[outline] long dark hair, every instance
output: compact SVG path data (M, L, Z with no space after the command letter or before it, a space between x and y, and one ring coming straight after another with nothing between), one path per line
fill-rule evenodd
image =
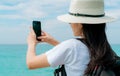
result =
M83 26L83 33L85 37L85 42L87 46L89 49L90 57L90 61L87 68L85 72L85 74L89 73L94 67L96 65L104 65L109 64L113 59L114 61L114 53L107 39L105 31L106 25L106 23L102 23L100 24L82 24Z

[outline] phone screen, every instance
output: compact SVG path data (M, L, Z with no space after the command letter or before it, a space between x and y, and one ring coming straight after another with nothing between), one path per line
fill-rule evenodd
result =
M40 41L37 37L41 36L41 22L39 21L33 21L33 29L36 35L36 38L39 42Z

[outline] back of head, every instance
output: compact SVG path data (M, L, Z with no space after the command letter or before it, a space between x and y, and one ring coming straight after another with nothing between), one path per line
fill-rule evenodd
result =
M97 46L101 44L103 45L103 44L107 39L105 32L105 30L106 24L104 23L100 24L82 24L83 26L83 32L85 36L85 37L88 41L88 42L93 44L93 46Z
M101 23L103 24L82 24L83 26L83 33L85 37L86 44L90 51L89 51L91 59L89 65L88 63L88 68L86 69L86 73L87 73L93 68L94 68L95 65L106 65L112 61L113 59L114 61L114 54L112 48L111 48L109 43L108 42L105 31L106 23Z

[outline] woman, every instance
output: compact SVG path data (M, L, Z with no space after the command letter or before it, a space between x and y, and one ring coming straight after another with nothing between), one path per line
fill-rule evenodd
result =
M72 0L71 3L70 7L69 14L58 16L58 19L65 22L70 23L72 29L74 34L77 38L78 39L70 39L60 43L51 36L45 32L42 33L42 36L38 37L42 42L46 42L50 44L55 46L54 48L43 54L36 56L35 51L36 50L35 48L38 42L37 40L36 42L36 37L34 32L32 28L31 27L31 31L28 37L28 45L27 60L27 64L30 69L34 69L39 68L48 67L50 66L55 67L59 65L65 65L65 69L67 74L67 76L83 76L84 74L88 74L93 67L97 64L107 65L109 63L114 59L114 54L111 48L107 39L105 31L106 23L114 20L113 18L106 16L105 17L104 8L104 1L102 0ZM83 41L80 41L81 39ZM78 40L79 38L80 40Z

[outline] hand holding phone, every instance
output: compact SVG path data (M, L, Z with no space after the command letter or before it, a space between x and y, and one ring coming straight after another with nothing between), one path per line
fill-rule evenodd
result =
M39 21L33 21L32 26L33 24L33 29L36 35L36 40L41 41L41 40L37 38L40 36L41 36L41 22Z

